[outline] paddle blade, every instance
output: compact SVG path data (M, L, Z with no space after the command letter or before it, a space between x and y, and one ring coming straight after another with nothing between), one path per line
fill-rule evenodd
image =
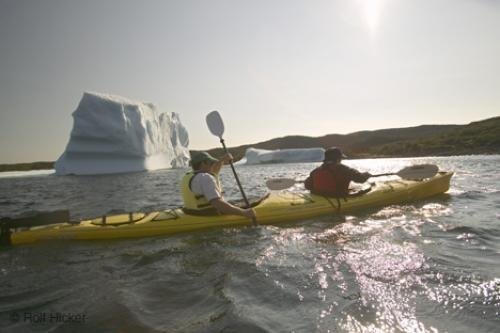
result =
M429 164L423 164L419 165L415 165L407 167L399 171L396 175L404 179L411 180L421 180L426 178L430 178L436 175L439 169L437 165Z
M221 117L218 111L213 111L206 115L206 122L209 129L212 134L220 138L222 138L224 131L224 125Z
M283 190L291 187L297 183L298 182L294 179L288 178L276 178L272 179L268 179L266 182L266 186L271 190Z
M12 228L31 227L48 225L52 224L70 222L70 215L68 210L58 210L60 211L44 212L40 213L36 215L29 217L18 218L12 219L7 218L2 221L8 228Z

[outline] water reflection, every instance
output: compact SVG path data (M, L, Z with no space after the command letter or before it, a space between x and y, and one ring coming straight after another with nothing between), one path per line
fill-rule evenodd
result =
M93 326L83 327L84 331L128 331L140 326L145 331L219 332L226 331L365 332L496 332L500 323L500 247L498 173L499 157L478 157L360 160L346 162L360 170L374 173L396 171L410 164L437 163L442 169L458 171L448 197L437 197L421 202L369 210L346 216L329 216L281 226L260 226L256 228L228 228L167 237L120 242L23 247L0 253L1 299L0 330L13 328L8 319L9 311L35 307L41 311L56 309L89 309ZM105 213L109 210L150 208L159 209L181 203L176 188L181 171L164 170L158 172L106 178L50 177L2 178L2 185L9 189L0 200L3 211L9 215L27 205L30 209L67 208L83 216ZM318 163L284 165L238 166L238 171L249 196L257 197L267 192L263 181L272 175L303 180ZM224 171L223 179L229 199L240 198L229 169ZM68 294L39 293L53 289L57 285ZM126 313L130 321L122 321L120 313ZM49 305L40 304L45 299L51 301ZM98 185L109 181L110 186Z

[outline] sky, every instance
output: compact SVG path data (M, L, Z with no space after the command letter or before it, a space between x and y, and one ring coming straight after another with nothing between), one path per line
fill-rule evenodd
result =
M228 146L255 143L287 135L318 136L335 133L344 134L362 130L415 126L423 124L463 124L500 115L500 1L489 0L213 0L0 0L0 163L12 163L56 160L65 149L73 123L72 115L85 91L113 94L157 104L162 111L178 113L190 136L190 149L215 148L219 140L210 134L205 123L205 115L214 109L219 111L225 123L225 139Z

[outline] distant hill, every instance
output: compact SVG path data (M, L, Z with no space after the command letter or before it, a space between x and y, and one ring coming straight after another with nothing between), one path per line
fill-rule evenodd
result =
M339 134L332 134L319 137L297 136L288 136L257 143L228 148L236 161L244 156L246 149L250 147L269 150L293 148L309 148L318 147L327 148L333 146L341 147L348 156L355 158L380 157L397 157L441 155L486 154L500 154L500 116L464 125L423 125L414 127L386 129L370 131L361 131L343 135ZM214 156L223 156L222 148L216 148L208 151Z
M31 162L33 163L29 163L7 164L0 164L0 172L13 171L27 171L36 170L53 169L54 167L54 162Z
M443 133L425 138L399 141L372 148L369 152L376 155L401 156L448 155L481 154L485 154L500 153L500 117L496 117L476 122L473 122L467 125L457 127Z

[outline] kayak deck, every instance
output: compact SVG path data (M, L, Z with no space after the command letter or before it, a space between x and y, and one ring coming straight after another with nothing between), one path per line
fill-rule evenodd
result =
M216 227L222 227L244 225L251 225L252 221L244 217L231 215L197 216L185 214L181 208L176 208L158 212L120 214L82 221L77 224L63 223L23 230L12 233L11 238L12 244L24 244L47 240L89 240L131 238L139 238L180 233ZM440 172L434 177L420 181L396 180L376 183L368 193L354 197L345 199L328 198L308 193L286 192L272 192L254 207L257 217L257 224L272 224L312 218L324 215L350 213L368 208L415 201L423 199L446 192L449 188L450 180L454 173L448 172Z

